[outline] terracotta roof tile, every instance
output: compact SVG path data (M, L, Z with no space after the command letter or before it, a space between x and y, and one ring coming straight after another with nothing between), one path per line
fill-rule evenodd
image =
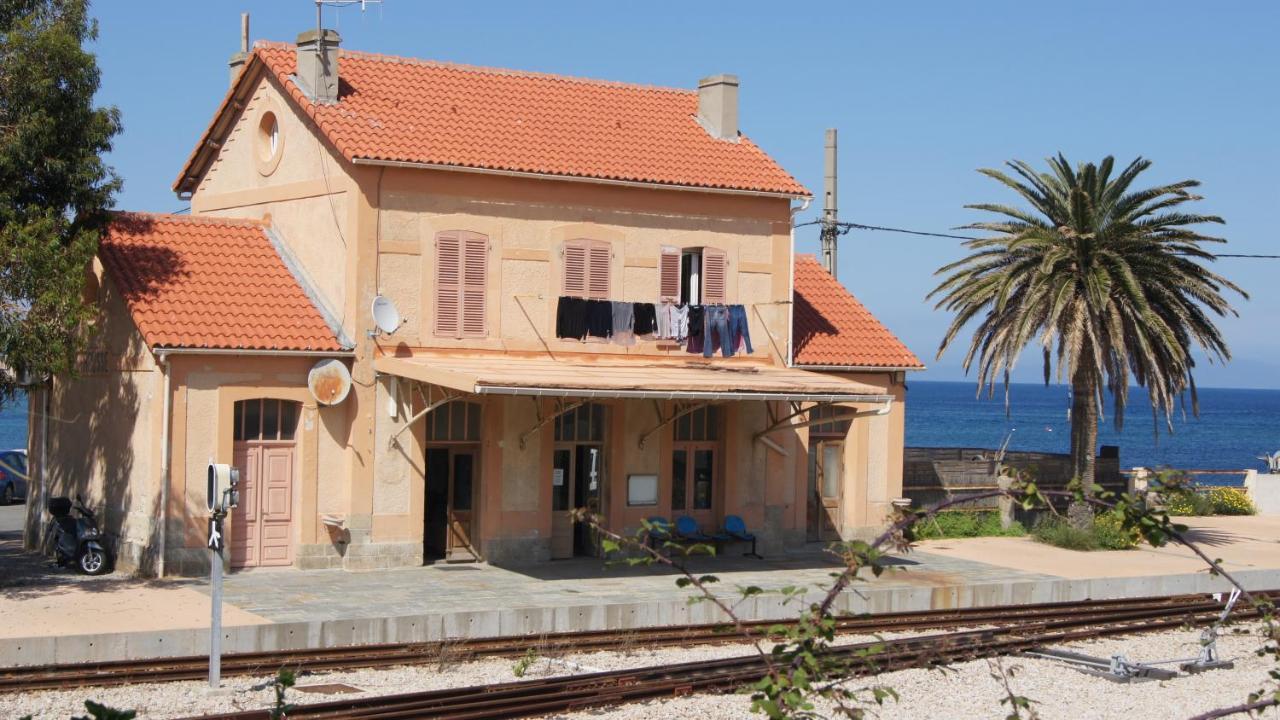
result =
M793 306L794 362L797 366L807 365L853 367L924 368L923 364L906 346L883 325L841 284L825 270L813 255L797 255L795 261L795 301Z
M100 246L99 254L106 269L126 301L134 321L148 345L154 348L195 348L327 351L343 349L325 320L275 250L262 222L191 216L119 212Z
M807 190L746 136L737 142L715 139L697 121L697 91L655 87L424 61L340 50L340 100L334 104L313 104L292 79L296 66L296 49L291 44L259 43L254 52L345 158L396 161L577 177L808 196Z

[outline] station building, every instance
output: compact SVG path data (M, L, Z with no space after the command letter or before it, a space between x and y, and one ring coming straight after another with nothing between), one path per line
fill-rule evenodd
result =
M442 561L520 564L599 554L598 541L571 513L589 507L612 529L632 530L646 517L690 517L709 532L740 516L764 555L876 531L901 493L906 372L922 364L812 257L794 254L793 220L811 194L738 129L738 78L706 77L692 91L424 61L342 50L336 32L299 35L298 44L262 43L232 59L232 85L178 176L173 189L191 202L190 215L119 214L101 247L86 300L99 308L95 341L75 378L56 378L30 396L33 527L46 497L82 491L117 535L120 567L160 575L205 573L206 463L231 461L244 472L242 498L228 525L230 566L369 569ZM564 299L729 307L744 316L750 342L708 356L671 337L562 337ZM380 326L371 307L379 296L403 321Z

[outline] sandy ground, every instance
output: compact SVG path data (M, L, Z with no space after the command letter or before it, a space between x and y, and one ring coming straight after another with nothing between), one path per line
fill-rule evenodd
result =
M105 592L97 585L77 584L59 586L37 594L25 593L21 599L13 599L0 590L0 618L6 619L0 626L0 638L41 637L106 632L117 633L209 627L210 598L194 589L130 584L127 592ZM226 603L223 603L223 626L266 624L271 621Z
M1203 572L1206 565L1185 546L1173 544L1160 548L1143 547L1127 551L1076 552L1038 543L1028 538L998 538L993 537L925 541L918 544L921 551L996 565L1021 571L1042 573L1075 579L1098 577L1128 577ZM1210 557L1223 560L1227 570L1238 569L1280 568L1280 516L1217 516L1213 517L1178 518L1174 520L1190 527L1189 538L1201 546Z

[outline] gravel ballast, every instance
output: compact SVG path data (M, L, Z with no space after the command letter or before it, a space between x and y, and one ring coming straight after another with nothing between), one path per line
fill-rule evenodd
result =
M1015 670L1010 682L1014 692L1032 699L1041 718L1180 718L1244 701L1248 693L1263 686L1273 665L1253 653L1261 644L1259 637L1226 635L1218 642L1222 657L1236 661L1236 668L1158 682L1119 684L1092 677L1051 661L1027 658L1004 658L1003 667ZM113 707L136 709L140 718L169 718L268 707L273 699L269 672L260 677L225 679L222 692L210 695L203 681L109 688L89 688L0 696L0 717L66 718L84 713L83 700L93 699ZM894 687L901 699L876 710L883 718L1005 718L1010 709L999 701L1005 695L987 660L958 664L947 671L911 669L852 682L858 688L872 683ZM516 660L490 659L468 662L458 657L445 663L298 676L298 686L339 683L359 688L362 693L337 696L290 691L288 701L303 704L346 698L402 693L518 680L513 671ZM528 668L524 679L722 658L750 652L743 644L684 649L666 648L619 652L539 656ZM751 717L748 697L739 695L698 695L555 716L567 720L625 720L648 718L727 720ZM1119 652L1136 662L1195 656L1198 651L1199 631L1178 631L1152 635L1111 638L1073 644L1068 649L1103 657ZM841 643L868 639L842 636ZM832 708L819 707L829 716Z

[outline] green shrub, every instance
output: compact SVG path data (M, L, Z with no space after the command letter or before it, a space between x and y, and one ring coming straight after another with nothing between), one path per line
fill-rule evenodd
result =
M1200 516L1213 515L1215 511L1214 503L1209 497L1191 489L1178 489L1164 492L1162 497L1165 508L1170 515L1181 516Z
M1245 490L1234 487L1213 487L1206 494L1208 500L1212 506L1214 513L1221 515L1251 515L1256 514L1256 509Z
M1124 530L1122 517L1113 510L1096 514L1089 529L1080 529L1070 524L1065 518L1055 515L1046 516L1032 528L1031 535L1036 541L1066 549L1081 551L1110 550L1126 550L1135 548L1139 544L1140 534L1134 530Z
M1026 534L1025 528L1015 520L1007 530L1001 527L999 512L992 511L974 511L952 510L942 512L917 524L915 534L918 539L962 538L1001 536L1021 536Z
M1100 548L1108 550L1126 550L1136 548L1141 540L1141 534L1135 529L1126 530L1123 526L1123 517L1115 511L1107 511L1095 516L1093 524L1093 532Z
M1055 515L1045 517L1036 524L1031 531L1031 535L1036 541L1066 549L1084 551L1090 551L1099 549L1098 541L1093 532L1073 527L1062 518Z

